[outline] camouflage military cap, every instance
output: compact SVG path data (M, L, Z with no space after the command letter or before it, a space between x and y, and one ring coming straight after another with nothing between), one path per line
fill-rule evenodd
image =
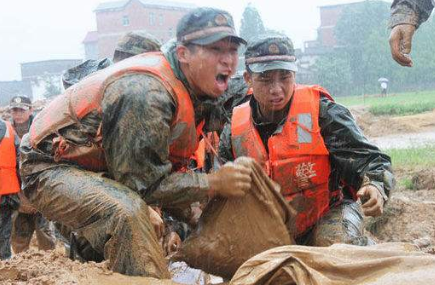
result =
M179 22L177 26L177 41L183 44L193 43L199 45L208 45L227 37L233 38L236 42L246 44L245 40L237 35L234 25L233 17L228 12L213 8L206 8L202 7L193 10L184 16Z
M127 53L133 55L137 55L145 52L152 51L157 51L160 49L161 43L160 41L150 34L146 32L140 31L136 31L134 32L127 32L124 36L120 38L115 49L115 53L117 51Z
M282 69L296 72L297 70L295 52L292 41L288 37L279 35L273 36L261 36L249 43L245 52L245 65L253 72L257 73L272 70Z

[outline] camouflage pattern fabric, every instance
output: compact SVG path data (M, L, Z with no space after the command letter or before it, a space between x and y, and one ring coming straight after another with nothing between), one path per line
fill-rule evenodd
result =
M13 221L13 229L11 238L12 240L12 247L15 253L19 253L28 250L30 245L31 240L35 231L36 233L39 250L51 250L55 248L55 244L56 240L54 233L53 225L47 220L39 213L33 214L27 214L18 212L16 216Z
M138 31L134 32L129 32L120 38L115 49L115 55L117 51L126 53L132 56L137 55L149 51L156 51L160 50L161 42L156 38L152 35L146 32L142 31Z
M88 60L79 65L69 69L62 73L62 82L65 89L66 89L75 84L87 76L101 69L103 69L113 64L111 60L107 58L100 60Z
M391 6L390 28L392 28L397 25L402 24L408 24L415 25L417 28L424 22L429 18L434 7L434 1L430 0L394 0Z

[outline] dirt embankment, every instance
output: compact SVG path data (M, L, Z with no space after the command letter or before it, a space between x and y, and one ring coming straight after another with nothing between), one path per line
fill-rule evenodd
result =
M397 179L406 178L411 179L411 190L402 185L398 185L394 191L385 207L384 213L380 218L368 219L367 227L380 241L387 242L410 242L415 243L420 246L423 251L430 253L435 254L435 168L410 171L402 170L396 171Z
M350 108L351 111L365 135L369 137L379 137L393 134L414 133L431 131L435 131L435 111L420 114L404 116L374 116L369 112L367 107L361 106L355 106Z

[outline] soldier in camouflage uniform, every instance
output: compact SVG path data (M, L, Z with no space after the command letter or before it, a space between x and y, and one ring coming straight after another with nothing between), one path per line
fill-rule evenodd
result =
M87 259L107 259L110 269L125 274L168 278L169 274L158 240L162 232L162 220L148 205L158 206L181 219L192 202L205 200L213 196L236 197L242 196L251 186L251 171L245 167L229 165L212 174L204 174L185 171L188 162L198 143L197 127L207 127L211 111L215 108L215 103L227 88L230 76L235 72L238 58L237 53L239 45L246 42L236 35L232 17L225 11L209 8L197 8L183 17L177 27L177 40L167 45L164 52L145 53L122 61L89 76L67 90L53 101L36 117L29 134L24 137L21 147L21 170L24 192L32 204L47 218L58 222L76 233L81 242L78 251L85 248L95 251Z
M113 62L108 58L100 60L88 60L75 67L69 69L63 73L62 78L63 85L65 89L75 84L90 74L97 71L105 68L115 63L127 58L146 52L155 51L159 51L161 45L160 41L150 34L142 31L138 31L134 32L128 32L119 40L115 49L113 57Z
M296 242L303 245L328 246L334 243L349 243L359 245L365 245L374 243L364 235L364 226L362 209L365 215L377 216L382 213L383 206L394 184L390 158L365 138L348 110L335 102L325 89L319 86L309 86L296 84L295 79L297 68L293 45L288 37L265 35L249 43L245 53L246 70L243 76L253 92L249 101L235 108L232 113L231 122L225 126L220 138L219 155L223 162L231 161L241 156L248 156L257 160L265 170L281 187L281 192L298 214L296 218ZM360 205L354 201L366 195L368 199Z
M391 50L392 57L401 65L411 67L413 63L410 56L412 43L412 38L416 29L424 22L428 19L431 14L435 4L435 0L394 0L391 7L390 27L392 28L389 41Z

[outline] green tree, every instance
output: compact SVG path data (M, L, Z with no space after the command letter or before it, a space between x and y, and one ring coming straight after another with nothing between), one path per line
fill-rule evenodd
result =
M56 76L44 75L41 79L43 83L45 88L44 97L48 99L51 98L52 98L60 94L61 92L60 84L60 80L59 77Z
M260 15L257 9L250 2L246 7L242 15L240 30L240 36L246 40L249 41L261 34L264 34L266 30Z
M345 96L350 94L354 94L354 92L352 84L351 71L349 63L349 59L338 51L332 53L321 57L316 61L316 66L315 73L316 83L324 87L334 96Z
M384 70L385 65L388 65L387 60L391 60L387 57L389 51L385 48L388 44L387 27L387 23L389 16L389 4L382 1L364 1L347 6L343 11L335 27L335 36L340 49L348 57L351 70L352 82L355 88L356 94L368 93L378 87L376 83L378 78L381 76L385 77L387 75L378 74L380 70Z

